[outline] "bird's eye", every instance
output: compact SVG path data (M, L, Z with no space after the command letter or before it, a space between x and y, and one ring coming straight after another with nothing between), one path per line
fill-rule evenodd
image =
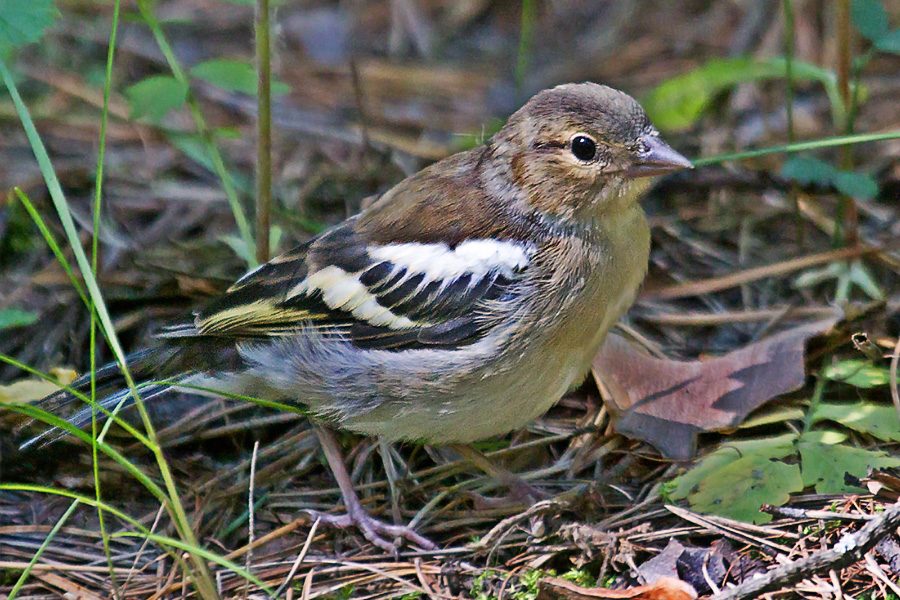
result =
M596 143L590 138L584 135L577 135L572 139L571 146L573 155L578 159L585 162L593 160L595 158L597 151Z

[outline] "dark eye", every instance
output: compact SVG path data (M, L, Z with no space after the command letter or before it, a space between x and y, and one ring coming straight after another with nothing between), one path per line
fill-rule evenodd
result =
M589 137L582 135L578 135L572 139L571 145L573 155L580 160L585 162L593 160L595 158L597 150L596 143Z

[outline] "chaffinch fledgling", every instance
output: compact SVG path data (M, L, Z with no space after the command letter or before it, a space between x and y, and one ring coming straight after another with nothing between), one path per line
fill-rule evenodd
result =
M608 87L589 83L563 85L537 94L485 145L447 158L400 182L364 211L251 272L185 322L162 332L159 346L128 361L135 378L161 378L245 395L303 403L325 424L375 436L439 443L476 441L528 425L584 377L608 330L631 304L647 269L650 231L638 200L651 176L691 167L690 162L663 142L634 98ZM429 543L411 531L376 521L362 511L333 441L319 427L326 454L343 491L349 514L339 524L356 523L371 541L385 548L385 536L402 535L423 546ZM108 408L127 400L128 390L109 394L101 403ZM149 385L141 390L145 401L167 391L165 386ZM78 425L90 419L89 408L73 419Z

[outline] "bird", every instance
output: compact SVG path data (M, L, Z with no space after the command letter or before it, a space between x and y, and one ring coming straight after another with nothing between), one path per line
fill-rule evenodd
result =
M535 94L483 145L450 156L402 180L361 211L288 252L252 270L185 319L158 332L156 345L131 355L126 362L136 381L152 381L139 389L146 403L182 385L289 402L307 409L344 499L346 515L321 515L334 526L356 526L375 545L389 550L398 536L426 549L434 544L410 528L380 521L364 512L330 430L341 429L379 438L438 444L467 443L516 430L535 420L584 378L607 333L633 302L648 267L651 231L639 201L653 177L693 167L690 161L663 141L638 102L625 93L595 82L562 84ZM101 406L107 410L134 402L129 389L121 389L121 371L113 363L94 374ZM45 407L73 400L70 389L44 399ZM68 419L78 427L91 421L90 406ZM89 375L71 385L77 390L91 385Z

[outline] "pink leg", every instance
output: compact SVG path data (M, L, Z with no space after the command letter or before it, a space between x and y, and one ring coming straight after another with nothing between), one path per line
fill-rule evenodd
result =
M328 463L341 491L347 513L343 515L332 515L314 511L308 511L314 517L332 526L342 528L356 526L370 542L388 552L396 552L395 538L403 538L421 548L428 550L438 549L435 544L409 527L389 524L370 516L361 505L358 495L353 489L350 477L341 457L339 448L331 431L319 425L315 425L315 430Z

